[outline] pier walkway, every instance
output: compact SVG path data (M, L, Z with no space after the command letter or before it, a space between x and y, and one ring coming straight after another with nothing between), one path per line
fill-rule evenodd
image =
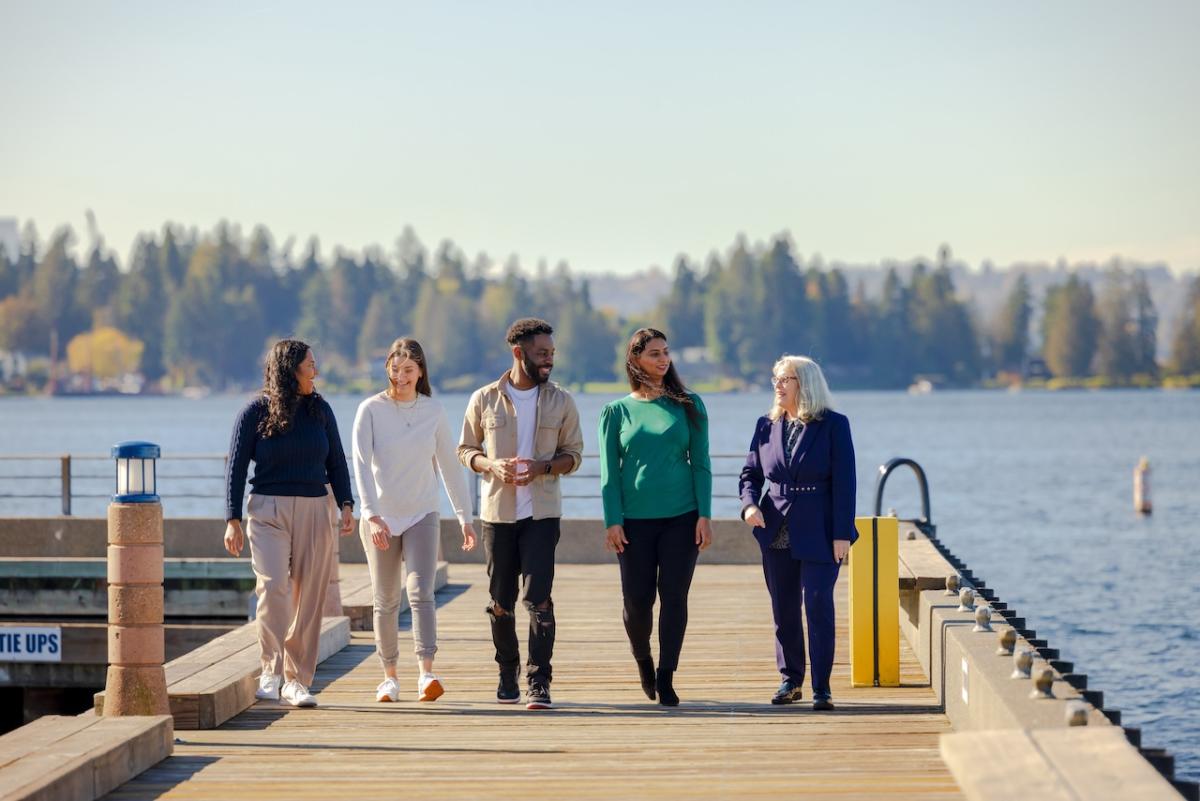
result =
M527 799L741 798L938 799L963 797L939 755L938 738L952 729L908 644L901 640L901 687L850 689L846 647L846 581L839 582L839 650L832 679L837 712L815 714L806 703L776 708L766 703L779 682L774 666L770 608L759 567L701 562L691 593L689 629L676 684L683 705L670 711L646 700L640 689L622 625L618 572L615 565L558 565L554 592L558 625L552 710L539 712L495 704L496 671L484 608L488 600L487 579L481 564L451 564L448 585L439 595L439 672L448 693L436 703L376 704L373 693L381 675L370 632L354 632L350 645L320 665L314 687L322 706L307 711L262 701L212 731L178 731L174 755L105 797L111 799L337 799L407 797L437 799L508 797ZM416 696L413 664L402 667L403 686Z

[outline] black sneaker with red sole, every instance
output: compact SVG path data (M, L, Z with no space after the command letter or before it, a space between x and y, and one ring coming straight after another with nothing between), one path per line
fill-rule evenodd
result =
M530 710L551 709L552 705L549 689L546 685L538 683L530 684L526 694L526 708Z

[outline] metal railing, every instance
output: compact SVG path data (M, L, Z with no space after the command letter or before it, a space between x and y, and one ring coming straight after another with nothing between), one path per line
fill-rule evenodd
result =
M16 454L0 456L0 499L22 499L61 500L61 515L71 516L74 500L110 498L115 486L115 463L108 455L80 455ZM215 499L224 497L227 454L184 454L161 457L158 461L158 494L164 498ZM579 471L561 477L564 499L600 499L598 455L584 454L584 462ZM745 454L712 454L714 487L732 487L734 482L723 480L738 478ZM480 476L472 472L474 513L479 513ZM733 492L714 492L713 500L730 500L738 497ZM212 466L208 469L196 466L206 462Z

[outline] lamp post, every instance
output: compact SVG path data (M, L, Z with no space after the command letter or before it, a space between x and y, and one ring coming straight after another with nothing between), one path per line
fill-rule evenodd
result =
M163 590L163 540L162 509L156 486L156 460L160 455L159 446L146 442L121 442L112 447L112 456L115 461L115 491L108 509L107 579L109 587L108 666L103 714L107 716L154 715L170 714L164 669Z

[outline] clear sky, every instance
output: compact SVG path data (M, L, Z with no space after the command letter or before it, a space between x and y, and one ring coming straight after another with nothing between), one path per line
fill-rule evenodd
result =
M170 220L207 229L220 219L268 226L279 240L318 234L325 248L391 244L409 223L429 245L448 236L470 254L568 261L578 271L628 271L726 247L739 231L758 241L786 228L802 254L852 262L930 255L945 241L967 262L1125 258L1167 261L1176 271L1200 269L1200 3L1195 0L946 2L477 2L72 2L0 0L0 215L35 220L43 237L64 222L83 234L89 207L124 264L134 236Z

